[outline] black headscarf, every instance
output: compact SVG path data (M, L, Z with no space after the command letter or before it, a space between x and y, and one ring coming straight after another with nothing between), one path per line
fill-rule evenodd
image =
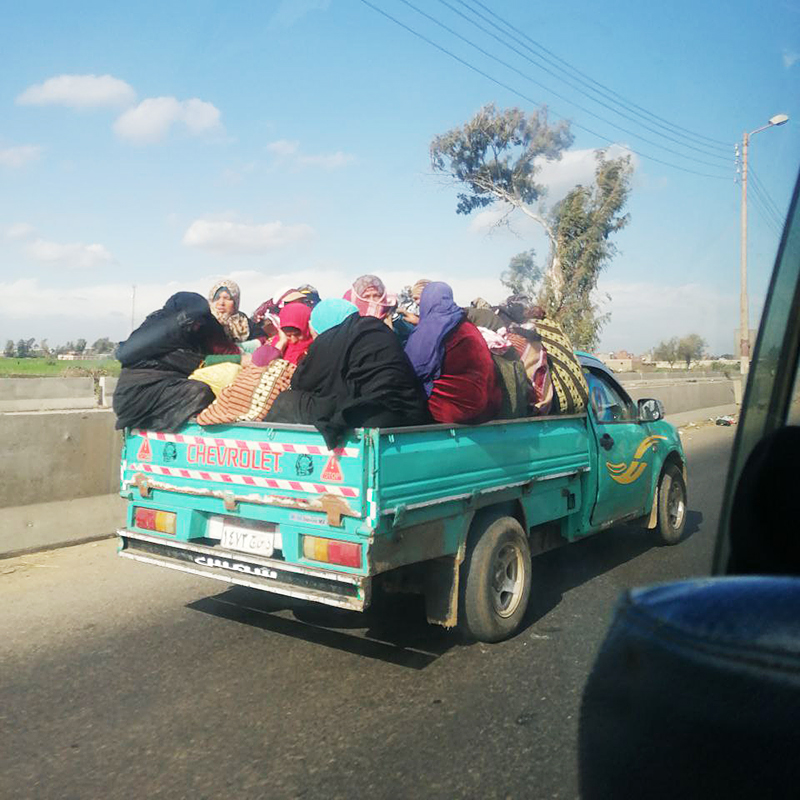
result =
M179 292L169 297L163 308L150 314L125 342L119 345L116 355L123 367L133 367L146 364L158 368L154 362L176 351L185 351L189 353L203 355L207 352L207 345L219 325L213 317L206 299L197 293ZM195 363L185 374L190 374L203 359L188 359ZM170 363L168 368L180 368L179 363Z
M212 341L221 328L212 315L207 300L197 293L179 292L168 299L163 308L149 315L127 340L119 345L116 355L123 366L113 399L113 407L117 417L117 428L140 427L165 431L173 430L214 401L213 392L206 384L186 379L202 363Z
M340 443L346 431L359 427L393 427L431 422L424 392L395 334L381 321L373 317L362 317L352 314L341 323L319 335L311 345L293 377L290 390L278 395L265 421L314 424L325 438L328 447L333 448Z

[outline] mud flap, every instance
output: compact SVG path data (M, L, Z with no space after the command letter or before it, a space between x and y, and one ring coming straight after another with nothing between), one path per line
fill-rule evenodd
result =
M424 593L427 619L429 623L441 625L447 628L452 628L457 624L458 602L458 588L460 559L456 556L449 556L430 560L425 565Z

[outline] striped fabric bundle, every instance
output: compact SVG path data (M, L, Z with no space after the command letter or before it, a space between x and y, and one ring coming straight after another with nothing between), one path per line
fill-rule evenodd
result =
M534 321L536 331L540 334L547 356L551 378L558 401L560 412L568 414L581 412L586 409L588 400L588 387L582 368L575 355L571 343L558 323L551 319L546 318Z
M218 398L197 416L197 422L202 425L224 424L233 422L260 421L266 416L278 394L289 387L296 365L282 359L276 359L265 367L250 365L241 369L234 382L222 390Z

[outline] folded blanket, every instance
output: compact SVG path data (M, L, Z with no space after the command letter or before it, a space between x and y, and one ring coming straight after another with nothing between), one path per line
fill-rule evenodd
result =
M278 358L265 367L250 365L242 368L233 383L223 389L216 400L198 415L197 422L202 425L224 424L234 422L259 421L264 418L278 395L289 387L296 365Z

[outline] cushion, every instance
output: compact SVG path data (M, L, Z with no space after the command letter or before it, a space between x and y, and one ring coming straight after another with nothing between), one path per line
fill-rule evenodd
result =
M197 422L202 425L224 424L226 423L263 420L278 395L289 387L296 365L282 359L276 359L264 368L252 365L243 367L232 384L222 389L217 399L197 416Z

